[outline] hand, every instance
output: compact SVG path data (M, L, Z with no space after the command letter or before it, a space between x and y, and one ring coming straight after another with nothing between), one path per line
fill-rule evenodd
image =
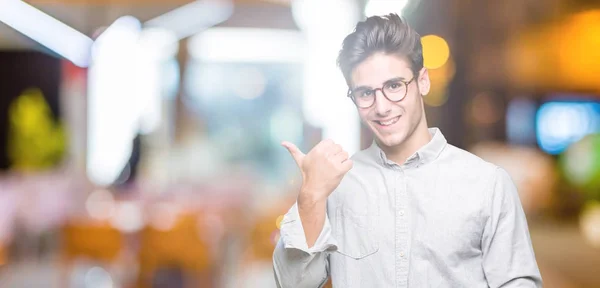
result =
M324 140L319 143L306 155L299 150L295 145L289 142L283 142L281 145L288 149L301 171L303 180L302 188L298 197L298 204L313 204L319 202L324 202L327 198L338 186L346 173L353 167L353 163L348 154L340 145L336 144L331 140Z

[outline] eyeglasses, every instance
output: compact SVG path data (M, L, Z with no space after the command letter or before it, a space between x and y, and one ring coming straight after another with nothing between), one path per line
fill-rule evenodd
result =
M410 81L405 81L398 79L393 79L386 82L383 87L374 89L364 88L358 88L354 90L349 89L347 96L350 97L357 107L362 108L368 108L374 105L376 98L376 92L377 90L381 91L384 96L391 102L398 102L402 100L406 97L408 89L408 85L416 78L414 76Z

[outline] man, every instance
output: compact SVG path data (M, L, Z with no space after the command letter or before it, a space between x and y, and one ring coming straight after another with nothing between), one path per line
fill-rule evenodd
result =
M526 220L515 186L506 171L448 143L441 131L427 126L422 97L428 94L430 87L428 72L423 66L422 48L419 35L396 14L383 17L372 16L357 25L355 31L345 38L338 60L339 66L350 88L348 96L354 101L361 119L374 133L375 141L371 147L357 153L350 159L340 146L329 140L322 141L305 156L293 143L283 142L302 171L303 183L296 203L284 217L281 227L281 236L273 256L275 278L279 287L322 287L330 275L334 287L541 287L542 282L533 251Z

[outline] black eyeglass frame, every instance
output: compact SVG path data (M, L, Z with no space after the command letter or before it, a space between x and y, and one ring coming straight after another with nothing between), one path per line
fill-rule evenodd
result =
M369 89L365 91L370 91L374 94L373 101L369 106L362 107L358 105L354 96L354 92L357 92L349 88L347 93L347 97L349 97L357 107L365 109L368 108L372 107L376 102L376 94L377 90L381 91L382 95L388 100L395 103L402 101L407 96L408 92L408 86L414 81L416 77L413 77L411 80L407 81L401 80L397 80L397 83L398 82L402 83L405 87L405 92L403 96L398 100L392 100L388 97L384 91L384 88L388 85L396 83L396 81L395 80L394 83L385 83L382 87L374 89Z

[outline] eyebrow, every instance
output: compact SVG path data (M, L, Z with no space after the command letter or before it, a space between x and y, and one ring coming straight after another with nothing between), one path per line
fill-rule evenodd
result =
M396 78L392 78L385 81L382 86L384 86L388 84L397 82L401 81L405 81L405 78L403 77L394 77ZM350 90L353 90L351 91L362 90L367 90L374 89L370 86L364 85L362 86L360 86Z

